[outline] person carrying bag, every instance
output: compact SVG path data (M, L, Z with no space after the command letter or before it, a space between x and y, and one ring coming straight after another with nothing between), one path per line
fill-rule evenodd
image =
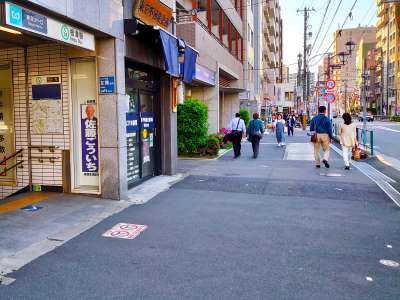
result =
M230 133L229 138L232 141L234 153L234 158L240 157L241 153L241 144L242 136L243 138L246 134L246 129L244 121L240 118L240 114L236 112L235 118L232 119L228 127L232 132Z
M252 143L253 155L254 160L258 157L260 140L262 139L264 131L264 127L262 122L259 118L259 115L256 111L253 115L253 120L250 121L249 128L249 133L248 140Z

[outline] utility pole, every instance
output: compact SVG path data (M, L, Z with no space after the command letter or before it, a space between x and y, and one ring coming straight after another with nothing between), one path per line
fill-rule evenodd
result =
M296 89L297 87L296 100L296 112L299 113L299 99L298 99L300 95L298 94L299 90L300 85L301 87L302 71L302 55L300 52L298 55L298 67L297 80Z
M347 97L347 79L343 81L345 81L345 89L344 93L345 107L345 112L348 112Z
M302 76L303 80L302 84L303 90L303 99L305 111L308 113L307 104L308 96L307 91L308 91L307 87L308 83L307 79L308 65L307 60L308 62L308 49L307 44L308 28L308 24L309 12L315 11L315 9L313 8L308 8L306 7L302 10L297 10L298 14L299 13L301 12L304 13L304 33L303 54L303 72Z

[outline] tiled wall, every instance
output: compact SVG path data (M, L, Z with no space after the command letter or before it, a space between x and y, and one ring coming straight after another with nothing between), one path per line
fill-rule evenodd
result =
M32 100L31 89L32 76L57 75L61 75L63 108L64 134L31 135L31 142L33 147L40 146L55 146L59 148L53 153L43 147L43 153L36 148L32 148L32 182L33 184L50 185L55 185L62 186L62 149L69 149L69 80L67 51L65 47L57 44L47 44L28 48L29 89L31 102ZM50 159L44 159L42 163L37 157L54 157L54 163L50 162Z
M57 75L62 75L62 93L64 133L60 134L34 135L31 136L31 142L32 146L54 146L58 147L54 153L44 147L41 153L38 148L32 148L32 156L37 158L32 159L32 183L43 185L62 186L62 150L69 149L69 78L67 49L64 46L55 44L45 44L28 48L29 92L30 108L32 104L31 86L32 76ZM13 83L15 131L16 133L16 150L24 148L23 165L23 169L17 169L17 186L0 186L0 195L1 199L29 185L28 162L27 164L28 152L28 137L27 132L28 128L26 110L25 80L24 57L24 50L21 48L10 48L8 49L0 49L0 61L12 61L13 67ZM40 157L51 157L55 160L52 162L47 158L40 161Z
M28 140L27 136L26 111L25 80L24 57L24 51L20 48L10 48L6 49L0 49L0 61L4 62L8 62L12 61L13 73L14 116L15 128L16 150L25 149L22 158L17 158L17 162L23 160L23 169L18 168L16 169L17 175L17 186L0 186L0 195L1 199L29 185L29 180L27 158L27 144Z

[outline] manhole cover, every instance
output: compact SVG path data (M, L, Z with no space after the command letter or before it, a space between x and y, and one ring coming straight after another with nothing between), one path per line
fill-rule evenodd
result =
M400 266L400 264L398 262L391 260L389 260L381 259L379 262L384 265L389 267L393 267L396 268Z
M342 177L345 175L338 173L320 173L320 176L333 177Z

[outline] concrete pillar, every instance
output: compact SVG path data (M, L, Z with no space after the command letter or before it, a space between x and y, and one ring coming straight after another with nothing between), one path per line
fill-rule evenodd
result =
M118 39L111 38L96 41L98 70L98 76L114 76L116 83L116 93L107 95L99 95L98 99L99 115L100 141L99 149L100 153L101 177L101 194L103 198L118 200L127 189L126 178L126 156L122 155L126 152L126 136L124 135L125 117L124 111L127 111L128 103L125 93L125 85L124 80L125 76L124 67L124 42Z
M172 105L171 80L168 75L161 75L161 82L160 97L161 105L161 171L163 175L171 175L176 174L177 170L177 114L172 111Z

